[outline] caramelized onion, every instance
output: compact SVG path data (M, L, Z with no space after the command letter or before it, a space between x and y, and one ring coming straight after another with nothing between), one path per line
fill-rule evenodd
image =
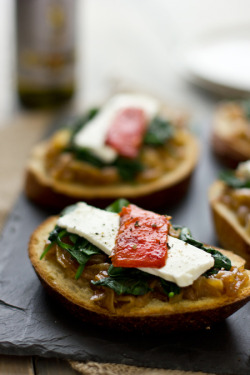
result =
M235 296L248 283L249 277L243 266L239 268L233 266L230 271L221 270L215 275L209 277L201 276L189 287L182 288L180 294L170 298L165 294L158 278L153 278L149 284L150 288L154 290L142 296L126 295L118 295L110 288L102 286L95 286L91 284L91 280L96 281L108 276L108 270L110 266L108 258L105 254L97 254L92 256L86 265L80 278L87 280L91 289L94 291L91 300L112 313L118 311L126 311L132 308L145 306L148 302L154 298L165 302L176 303L183 299L193 301L205 297ZM55 261L62 266L70 277L74 277L78 266L78 264L65 249L61 249L58 245L54 245L46 255L46 260ZM178 237L179 231L170 226L170 235Z
M117 169L115 166L107 166L99 168L87 162L81 160L77 160L71 152L65 152L66 142L68 135L59 133L52 138L46 154L45 161L47 171L54 179L65 181L84 182L84 184L93 185L102 184L106 185L119 183L121 178ZM176 168L181 161L185 158L185 147L186 139L184 130L177 130L173 138L169 139L165 146L157 147L158 148L142 145L139 159L144 166L143 171L139 172L135 179L136 182L147 182L157 179L165 173Z

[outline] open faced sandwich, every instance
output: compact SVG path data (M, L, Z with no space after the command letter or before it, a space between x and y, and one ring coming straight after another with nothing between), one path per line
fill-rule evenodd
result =
M226 318L250 300L250 272L244 269L244 260L231 252L207 246L195 240L187 228L172 225L169 217L145 210L124 200L118 200L103 210L80 202L65 209L59 217L51 217L39 226L31 236L29 247L29 256L33 266L42 283L54 297L58 299L69 311L84 321L91 322L98 326L148 333L201 328Z
M250 101L234 101L230 102L225 102L219 105L218 109L217 109L213 126L212 144L215 152L225 164L233 168L237 166L238 163L250 159Z
M114 200L122 196L147 207L160 205L167 200L178 200L187 188L190 177L198 159L198 146L197 141L184 125L183 116L176 116L177 111L168 110L157 100L151 97L137 94L119 94L111 99L100 109L90 110L86 116L78 119L74 125L56 132L52 138L38 145L34 149L28 162L25 189L29 198L41 204L63 207L79 200L83 200L94 205L105 207Z
M246 260L246 264L249 269L250 265L250 160L239 164L236 170L229 170L221 173L220 179L214 182L210 188L209 195L209 200L213 215L214 223L218 238L223 247L232 250L241 256Z

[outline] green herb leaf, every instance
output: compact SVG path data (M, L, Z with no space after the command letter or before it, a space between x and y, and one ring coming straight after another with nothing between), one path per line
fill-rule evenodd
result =
M76 159L84 161L98 168L103 168L106 166L114 166L116 167L121 178L126 181L129 180L133 180L138 173L143 170L143 166L141 162L137 159L129 159L118 156L116 160L112 163L105 163L90 151L89 149L76 146L76 145L72 143L64 150L73 153Z
M179 235L179 239L192 245L196 247L201 249L203 247L203 243L200 242L196 240L192 237L190 229L186 227L182 227Z
M149 145L156 146L161 146L165 144L167 140L173 137L174 133L174 128L170 122L160 117L155 117L150 123L147 131L144 138L144 143Z
M77 244L76 243L78 239L78 235L74 234L70 234L69 236L70 240L73 244Z
M64 244L62 247L62 241L60 242L58 241L59 246L63 248L68 251L73 258L78 262L81 267L79 267L75 276L77 280L80 276L87 262L92 255L99 254L103 252L87 240L86 239L79 236L78 235L73 246L72 245ZM72 236L68 233L66 233L67 236Z
M162 287L164 291L168 296L170 298L174 297L174 296L179 294L180 292L180 288L175 283L167 281L161 278L160 279L160 280Z
M120 176L123 180L128 181L134 180L134 179L138 173L142 171L144 168L143 164L137 159L129 159L121 157L118 157L114 163L113 164L117 169Z
M48 239L50 242L54 242L57 238L59 234L62 230L62 228L60 228L60 227L56 225L54 229L50 232Z
M75 275L75 279L78 280L84 270L86 262L85 264L80 264Z
M125 199L121 198L122 199L119 199L115 201L107 207L106 208L105 210L111 212L116 213L120 213L123 207L125 207L129 205L129 201Z
M125 294L130 294L138 296L139 295L143 295L152 290L149 288L147 283L141 280L135 280L128 278L116 279L109 277L107 277L95 282L93 281L90 282L94 285L103 286L108 287L114 290L118 295Z
M103 286L108 287L114 290L118 295L125 294L139 295L143 295L153 290L149 287L148 282L149 276L140 270L127 268L115 267L111 265L108 271L109 277L104 278L98 281L91 281L92 285Z
M83 271L85 266L87 262L91 256L97 254L102 253L102 251L87 240L75 234L70 233L66 230L56 226L49 236L49 240L51 242L45 249L40 258L41 259L44 257L54 244L57 244L61 248L67 251L72 257L74 259L79 263L79 267L75 276L77 280ZM72 244L67 243L62 240L66 237L68 237L72 243Z
M107 277L95 282L92 282L93 285L102 286L108 287L112 289L118 294L122 294L143 295L154 290L149 287L149 282L152 277L151 275L138 269L130 268L114 267L112 264L109 268L108 273L109 277ZM166 281L161 278L159 278L161 284L163 288L163 290L168 296L170 298L180 293L180 288L175 284L171 282Z
M69 151L73 153L76 159L88 162L88 163L93 165L98 168L103 168L106 164L100 159L92 153L89 149L81 147L76 146L75 144L71 144L67 149L66 151Z
M41 261L44 257L49 251L54 244L53 242L49 244L45 247L45 248L43 252L40 257L40 259Z
M108 271L108 275L114 278L128 277L133 278L133 277L137 278L146 279L146 280L150 277L152 277L149 274L142 271L136 268L131 268L115 267L111 264Z
M225 182L227 186L234 188L232 189L246 188L250 188L250 180L248 179L244 179L246 180L241 179L236 176L234 171L230 170L226 171L224 171L220 173L220 179Z
M218 273L220 269L230 270L232 265L230 259L228 258L218 251L212 248L209 248L204 246L203 249L204 250L212 255L214 259L215 263L214 262L214 267L206 272L205 275L207 276Z
M44 257L49 251L56 242L57 239L59 235L62 231L62 229L58 226L56 225L54 229L50 232L48 239L50 242L45 248L43 252L40 257L40 260L44 258Z
M210 276L209 275L218 273L220 269L230 270L231 268L231 262L229 258L228 258L217 250L213 248L209 247L207 247L202 243L194 239L191 234L190 230L186 227L174 226L174 229L179 230L180 230L179 239L192 245L211 254L213 256L214 260L214 266L203 275L208 276Z

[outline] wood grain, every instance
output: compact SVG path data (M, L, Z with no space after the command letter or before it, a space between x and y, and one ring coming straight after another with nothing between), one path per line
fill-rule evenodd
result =
M79 375L79 373L72 369L68 362L62 360L50 358L49 359L45 358L37 357L34 359L35 373L37 375L74 375L78 374ZM2 375L1 372L0 375Z
M35 375L33 364L32 357L22 357L14 356L0 355L0 375Z
M53 114L46 112L36 113L22 113L11 119L10 123L6 123L4 127L0 131L0 214L0 232L3 227L4 222L19 193L23 188L23 176L26 163L30 150L46 131L48 127L52 122ZM10 150L14 150L14 152L10 152Z

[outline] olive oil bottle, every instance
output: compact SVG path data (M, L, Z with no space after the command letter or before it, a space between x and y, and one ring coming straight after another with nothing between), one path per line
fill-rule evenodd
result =
M17 62L17 90L20 101L24 106L33 108L50 107L60 105L67 101L73 96L75 88L75 14L76 0L16 0Z

